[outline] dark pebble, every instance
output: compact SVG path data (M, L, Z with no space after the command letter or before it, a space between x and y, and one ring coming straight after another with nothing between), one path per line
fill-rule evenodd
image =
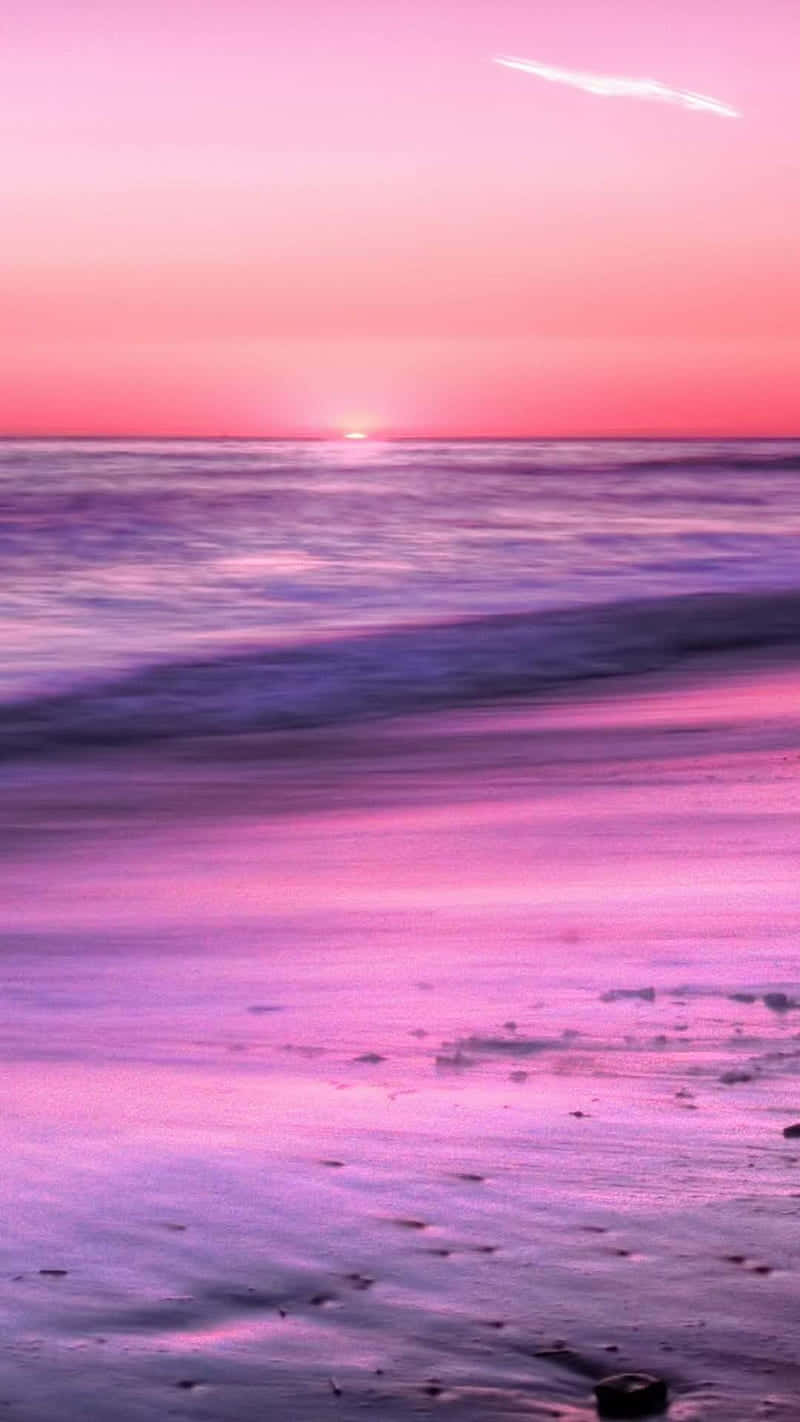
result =
M611 989L601 995L601 1002L614 1002L620 1000L639 1000L653 1002L656 995L653 987L638 989Z
M764 994L763 999L764 1005L773 1011L778 1012L785 1012L799 1005L796 1000L789 998L787 994L783 992L772 992Z
M788 1126L783 1129L783 1136L786 1138L800 1138L800 1123L795 1123L789 1126Z
M367 1052L356 1057L354 1061L358 1063L371 1064L378 1064L384 1061L385 1057L380 1054L373 1052Z
M61 1278L67 1276L68 1272L67 1270L59 1268L44 1268L39 1270L39 1274L44 1277Z
M664 1410L668 1400L668 1389L665 1380L645 1373L623 1373L610 1376L597 1383L594 1390L598 1412L605 1417L627 1418L638 1417Z

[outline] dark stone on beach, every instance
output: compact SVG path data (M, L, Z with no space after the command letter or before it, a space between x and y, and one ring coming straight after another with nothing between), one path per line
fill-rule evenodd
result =
M319 1162L324 1166L331 1168L344 1168L344 1162L337 1159L323 1159Z
M39 1275L45 1277L58 1278L66 1277L68 1273L67 1269L56 1268L43 1268L39 1270Z
M783 992L769 992L764 995L762 1000L769 1009L775 1012L784 1012L792 1009L800 1005L796 999L789 998L787 994Z
M399 1226L407 1229L418 1230L423 1230L427 1228L426 1222L415 1218L398 1218L393 1222Z
M508 1054L514 1056L529 1056L557 1045L552 1041L543 1039L525 1038L511 1036L507 1038L497 1037L485 1037L474 1035L458 1043L459 1050L464 1047L469 1051L475 1051L490 1054Z
M367 1052L357 1057L353 1060L358 1063L369 1064L378 1064L384 1061L385 1057L375 1052Z
M597 1383L594 1390L598 1412L604 1417L633 1418L664 1410L668 1400L668 1388L665 1380L645 1373L623 1373L610 1376Z
M754 1003L757 999L755 994L743 992L736 992L729 995L730 1000L742 1003L750 1004Z
M512 1020L507 1020L503 1025L504 1029L513 1032L517 1031L517 1025L516 1021Z
M435 1065L438 1070L461 1070L475 1064L475 1058L469 1056L458 1048L454 1054L438 1054L435 1058Z
M620 1000L640 1000L650 1002L655 1000L655 989L651 987L639 989L611 989L601 995L601 1002L612 1002Z
M750 1082L754 1079L753 1074L747 1071L735 1069L731 1069L721 1074L720 1081L723 1084L730 1085Z
M523 1070L515 1070L509 1073L509 1080L520 1083L528 1080L529 1073Z
M255 1004L248 1006L247 1011L252 1014L257 1015L273 1013L283 1010L280 1005L264 1004Z
M579 1119L583 1119L586 1118L587 1114L581 1110L575 1110L568 1113L572 1116Z
M795 1123L784 1128L782 1133L785 1138L796 1138L800 1137L800 1123Z
M176 1387L183 1390L191 1390L199 1385L197 1381L192 1379L181 1379L176 1383Z

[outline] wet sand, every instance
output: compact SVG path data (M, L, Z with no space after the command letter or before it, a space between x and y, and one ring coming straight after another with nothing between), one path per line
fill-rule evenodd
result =
M782 1134L799 1116L800 1027L797 899L800 670L777 663L726 661L539 702L365 724L359 729L197 743L139 754L9 762L0 769L0 890L3 914L2 1251L4 1346L0 1356L0 1402L9 1418L219 1419L496 1418L594 1415L592 1381L608 1372L645 1368L668 1378L676 1419L790 1417L800 1386L796 1336L800 1143Z

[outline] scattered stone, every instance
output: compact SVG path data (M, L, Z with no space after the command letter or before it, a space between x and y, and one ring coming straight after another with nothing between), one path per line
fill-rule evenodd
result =
M668 1400L668 1388L665 1380L645 1373L623 1373L607 1377L597 1383L594 1390L598 1412L605 1417L627 1418L638 1417L664 1410Z
M504 1029L514 1033L517 1029L517 1022L513 1020L509 1020L503 1023Z
M369 1276L363 1275L357 1272L353 1272L344 1276L354 1289L360 1291L366 1291L374 1285L375 1279Z
M519 1083L524 1082L528 1080L529 1072L520 1069L518 1069L509 1073L508 1080Z
M176 1387L183 1390L191 1390L200 1385L197 1380L191 1379L181 1379L176 1383Z
M58 1268L43 1268L38 1271L41 1277L62 1278L67 1276L68 1272L66 1269Z
M719 1079L722 1084L730 1085L751 1082L754 1078L752 1073L741 1069L731 1069L722 1073Z
M328 1380L333 1395L338 1397L342 1395L342 1390L340 1386L332 1376Z
M312 1306L319 1307L323 1307L336 1301L336 1294L321 1292L313 1296L309 1301Z
M456 1176L457 1179L467 1182L476 1183L482 1183L485 1181L485 1177L479 1174L468 1172L459 1172Z
M544 1039L524 1038L512 1036L507 1038L497 1037L485 1037L474 1035L459 1043L459 1048L464 1047L469 1051L475 1051L490 1054L500 1054L505 1053L516 1056L527 1056L555 1047L556 1043Z
M784 1012L797 1007L800 1005L796 999L789 998L787 994L783 992L769 992L764 995L762 1000L769 1009L775 1012Z
M378 1064L387 1059L380 1054L375 1052L368 1052L360 1055L353 1059L356 1063L371 1064Z
M320 1162L321 1165L331 1168L344 1168L344 1162L337 1159L322 1159Z
M162 1227L172 1232L184 1232L188 1229L186 1225L178 1222L165 1221Z
M416 1218L396 1218L393 1222L400 1227L413 1230L423 1230L427 1228L427 1223Z
M620 1000L639 1000L653 1002L656 996L654 987L649 987L638 989L611 989L601 995L601 1002L614 1002Z
M418 1028L410 1030L410 1035L418 1039L422 1039L428 1036L428 1033L426 1029Z
M587 1114L581 1110L575 1110L568 1113L572 1116L576 1118L581 1119L587 1118Z
M730 1000L746 1004L753 1004L757 999L755 994L744 992L736 992L729 995Z
M250 1014L259 1015L278 1012L282 1010L281 1005L265 1004L258 1004L249 1005L247 1010Z
M795 1123L784 1128L782 1133L785 1138L800 1138L800 1123Z
M458 1048L453 1054L438 1054L435 1058L435 1063L437 1070L462 1070L475 1064L475 1059L467 1055Z

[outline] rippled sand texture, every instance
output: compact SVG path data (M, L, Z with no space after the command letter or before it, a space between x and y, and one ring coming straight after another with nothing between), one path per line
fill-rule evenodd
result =
M668 1377L677 1419L791 1417L800 1382L796 1340L800 1143L782 1133L800 1114L797 901L800 674L764 666L671 684L663 676L581 700L378 723L344 731L194 743L179 751L7 764L0 773L3 920L2 1149L3 1411L26 1422L74 1419L475 1419L593 1415L592 1380L608 1372L642 1367Z

